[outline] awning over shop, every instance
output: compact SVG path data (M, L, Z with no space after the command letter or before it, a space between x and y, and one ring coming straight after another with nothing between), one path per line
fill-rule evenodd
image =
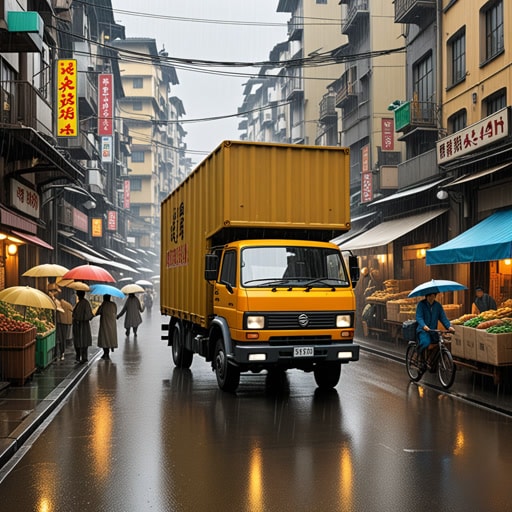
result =
M340 245L341 250L358 250L367 248L384 246L419 227L438 217L448 211L447 209L439 209L411 216L384 222L374 227L362 234Z
M495 173L508 167L512 167L512 163L508 162L503 164L481 171L471 174L464 175L445 185L442 187L445 188L452 187L458 185L477 179L481 178L490 174Z
M124 270L135 274L139 274L139 271L129 266L122 263L117 262L98 257L90 253L83 250L82 251L74 249L62 244L59 244L62 249L70 254L76 257L85 261L99 265L112 267L120 270Z
M118 258L131 263L139 265L140 263L136 260L130 257L116 251L112 249L106 248L102 250L105 252L116 258Z
M426 265L490 261L512 258L512 209L497 212L451 240L426 252Z
M12 233L16 236L28 242L41 247L48 249L53 250L53 246L36 236L31 234L24 233L17 231L13 230Z
M372 205L383 203L388 201L400 199L406 197L420 193L433 188L448 180L444 178L439 180L417 187L399 192L370 203Z

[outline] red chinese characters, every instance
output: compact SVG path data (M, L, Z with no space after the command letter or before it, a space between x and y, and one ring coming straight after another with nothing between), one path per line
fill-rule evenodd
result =
M58 70L57 75L57 137L74 137L78 136L78 110L77 87L77 62L73 59L62 59L57 61Z

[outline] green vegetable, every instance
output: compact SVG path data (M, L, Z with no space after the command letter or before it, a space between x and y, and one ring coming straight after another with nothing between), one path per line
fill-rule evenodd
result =
M476 328L480 323L484 321L483 317L482 316L478 316L466 321L463 325L466 326Z

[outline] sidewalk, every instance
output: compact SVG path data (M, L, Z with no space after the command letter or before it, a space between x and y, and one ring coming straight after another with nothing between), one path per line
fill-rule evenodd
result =
M64 361L58 360L49 365L45 370L36 372L24 386L12 386L5 382L0 383L0 468L4 466L7 462L72 390L75 385L95 362L103 351L97 347L93 346L89 348L89 361L85 364L75 364L75 351L71 348L67 348Z
M72 348L67 348L65 361L55 361L44 370L34 374L32 379L23 386L8 386L0 389L0 468L4 466L8 461L66 397L73 388L102 354L102 350L93 344L89 349L89 363L80 365L75 364L75 354ZM503 413L512 416L512 389L497 388L490 377L474 374L465 368L458 371L450 394ZM405 344L390 341L358 338L356 342L361 345L363 351L369 352L404 363ZM436 375L427 374L421 382L439 387ZM404 366L404 383L409 382ZM507 378L508 382L512 381L512 369Z

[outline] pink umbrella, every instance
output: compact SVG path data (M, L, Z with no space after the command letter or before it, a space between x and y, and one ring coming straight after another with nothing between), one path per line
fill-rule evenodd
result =
M62 279L84 280L87 281L115 282L114 277L106 270L101 267L93 265L88 264L75 267L62 276Z

